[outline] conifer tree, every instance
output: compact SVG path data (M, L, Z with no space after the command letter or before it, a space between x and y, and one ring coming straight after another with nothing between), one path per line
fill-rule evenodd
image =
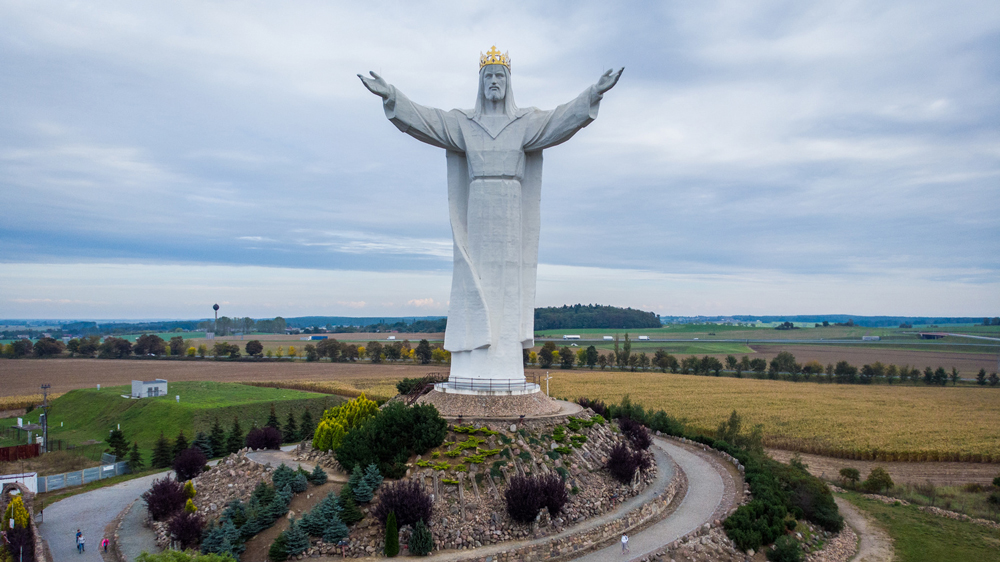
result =
M308 535L312 537L322 537L322 536L328 524L328 520L324 517L321 509L314 508L314 509L304 514L301 518L299 524L302 530Z
M355 500L359 503L369 503L373 498L374 491L370 485L366 480L362 479L358 485L353 490Z
M173 461L172 448L168 439L161 433L153 449L151 464L152 468L166 468L171 466Z
M352 491L357 488L360 484L364 476L363 471L360 465L356 465L353 469L349 478L348 485Z
M340 498L340 504L342 507L340 517L343 522L349 525L353 524L363 519L363 515L357 505L354 499L353 494L348 486L342 487L342 494Z
M134 444L129 455L128 462L129 470L133 473L141 471L144 467L144 463L141 456L137 442L134 442Z
M113 429L110 433L107 442L110 449L111 453L115 455L117 461L123 461L129 452L129 447L122 431L118 429Z
M316 427L310 411L307 407L303 411L299 425L299 441L310 440L314 437Z
M173 446L172 451L172 459L177 457L180 453L182 451L188 448L189 446L188 442L184 434L183 430L181 430Z
M287 531L282 531L272 543L268 551L268 559L274 562L283 562L288 559L287 544Z
M293 412L289 410L287 419L284 428L282 429L283 439L283 443L289 443L299 441L299 430Z
M385 530L385 555L388 557L395 557L399 552L399 534L397 526L395 513L394 511L390 511L387 518Z
M363 479L371 488L373 492L377 490L383 481L383 478L377 466L371 462L365 470Z
M230 454L235 453L244 447L244 434L239 422L238 418L234 416L233 424L226 440L226 449Z
M309 538L299 525L292 519L286 532L286 550L289 556L296 556L306 550L310 545Z
M183 490L185 498L189 499L193 499L198 494L195 488L192 480L188 480L185 484Z
M308 483L306 475L298 473L292 481L290 485L293 492L298 493L304 492L308 488Z
M430 553L433 549L433 536L427 527L424 523L423 519L420 519L415 526L408 543L409 550L413 555L424 556Z
M328 479L328 475L322 468L318 462L314 469L310 474L309 479L311 483L318 486L326 483Z
M227 454L226 435L217 417L215 417L209 435L210 445L215 456L223 456Z
M212 448L211 440L208 435L203 432L198 432L191 446L200 449L207 459L211 459L215 456L213 446Z
M274 404L272 402L270 409L270 413L267 421L264 427L269 427L280 430L280 425L276 415Z
M323 542L327 544L334 544L348 537L349 533L348 527L340 517L335 514L333 517L329 518L327 526L322 536Z

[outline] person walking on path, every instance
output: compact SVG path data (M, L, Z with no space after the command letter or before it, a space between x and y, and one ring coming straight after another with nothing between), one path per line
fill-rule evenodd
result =
M75 539L78 550L79 552L80 539L82 535L82 531L78 528L76 533L75 535Z
M85 551L85 537L81 534L79 538L78 547L80 553L86 552Z
M628 547L628 544L629 538L627 534L623 534L621 539L622 549L622 554L624 554L630 551Z
M109 552L108 551L109 541L106 537L102 539L101 545L105 553Z

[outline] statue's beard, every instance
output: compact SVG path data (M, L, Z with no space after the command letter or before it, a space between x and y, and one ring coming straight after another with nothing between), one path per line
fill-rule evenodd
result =
M488 101L495 102L503 100L504 96L504 92L496 90L489 89L485 92L485 96Z

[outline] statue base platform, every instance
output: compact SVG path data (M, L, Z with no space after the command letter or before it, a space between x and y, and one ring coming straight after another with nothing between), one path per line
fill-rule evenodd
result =
M416 403L434 405L443 417L450 419L464 419L501 420L545 417L572 414L582 410L578 405L551 399L537 388L533 391L527 388L515 389L473 389L448 387L448 383L439 383L435 389L419 398ZM527 382L524 387L537 386Z

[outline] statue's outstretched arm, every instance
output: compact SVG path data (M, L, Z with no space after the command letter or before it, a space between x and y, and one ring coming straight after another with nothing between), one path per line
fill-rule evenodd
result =
M379 95L384 101L391 95L391 88L384 79L373 71L369 71L372 78L368 78L360 74L357 75L368 90L374 94Z
M616 85L624 69L624 66L617 71L610 69L603 74L602 75L594 86L595 91L598 95L602 95Z
M568 140L580 129L586 126L595 119L604 93L613 88L618 81L624 69L623 67L616 71L612 69L604 73L595 84L589 87L575 99L550 111L538 111L531 118L531 123L527 129L523 150L530 151L552 147Z
M365 87L371 92L381 97L386 116L399 130L421 141L448 150L465 151L464 142L455 113L427 107L411 102L405 95L374 72L370 72L371 78L358 74Z

